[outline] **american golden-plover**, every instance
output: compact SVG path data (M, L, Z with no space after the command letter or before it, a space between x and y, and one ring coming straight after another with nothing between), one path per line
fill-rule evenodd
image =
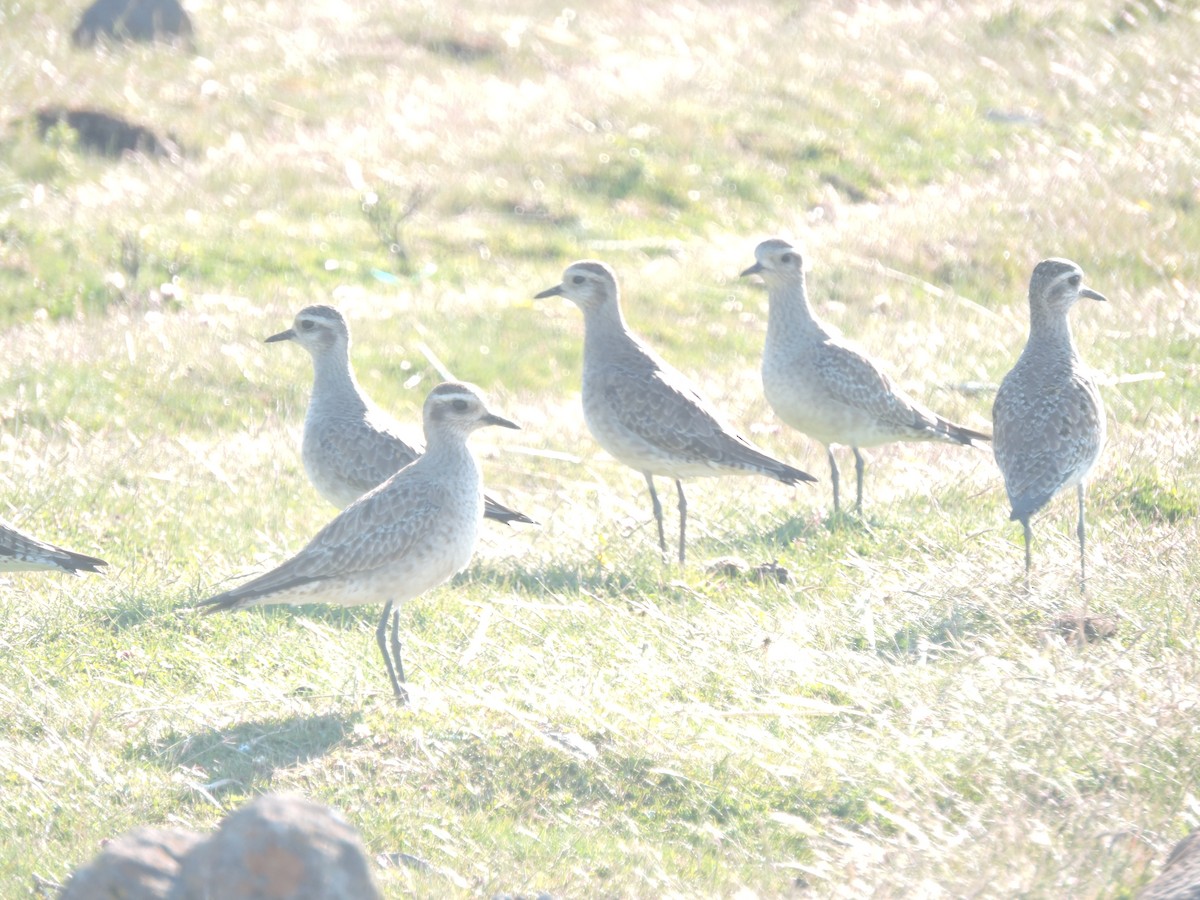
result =
M243 585L203 601L207 613L273 603L357 605L376 603L386 604L375 635L398 703L407 702L398 633L399 605L439 585L467 566L474 550L484 505L480 469L465 443L470 433L483 426L496 425L518 429L518 425L489 411L477 388L468 384L447 382L432 389L424 404L424 424L427 446L423 455L347 507L290 560ZM392 618L389 649L387 630L389 614Z
M627 328L620 307L618 286L613 270L604 263L587 260L573 263L565 270L561 284L538 293L537 298L564 296L582 309L585 325L582 386L583 417L596 440L610 455L645 475L652 501L661 552L667 556L662 509L653 482L654 474L673 478L677 489L680 515L679 562L685 561L686 503L681 478L733 474L761 474L788 484L817 480L812 476L767 455L734 430L684 377Z
M760 275L768 288L769 312L762 366L763 391L770 405L786 424L820 441L826 449L831 472L835 515L840 510L839 473L831 445L848 445L853 449L856 471L856 510L862 510L864 460L859 448L899 441L939 441L968 445L991 439L987 434L957 425L935 414L896 386L872 358L844 341L816 317L808 303L802 257L793 245L782 239L768 239L755 248L756 263L743 271L741 276Z
M1010 519L1022 522L1027 579L1031 566L1031 516L1045 506L1058 491L1076 486L1078 502L1078 536L1081 558L1081 589L1086 585L1084 489L1085 478L1097 459L1105 439L1105 415L1100 395L1092 375L1079 358L1070 329L1067 311L1081 297L1105 302L1105 296L1083 285L1083 272L1070 260L1050 258L1036 264L1029 286L1030 326L1028 340L1015 366L1003 379L993 405L994 451L1012 509Z
M35 570L59 571L74 574L81 572L99 572L101 567L108 565L104 560L58 547L32 537L6 522L0 520L0 572Z
M302 461L311 482L322 496L341 510L417 458L421 451L404 442L399 424L363 393L354 374L349 355L350 337L348 325L339 311L323 304L303 308L296 316L292 328L267 338L265 342L294 341L310 353L314 368L314 380L306 417L302 445ZM485 496L485 516L504 523L517 522L536 524L529 517Z

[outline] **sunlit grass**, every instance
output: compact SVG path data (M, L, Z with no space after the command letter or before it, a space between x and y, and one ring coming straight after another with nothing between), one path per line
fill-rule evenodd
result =
M1195 10L1188 4L718 5L608 3L575 9L534 1L514 7L374 3L197 7L198 54L158 48L73 52L67 11L38 2L0 11L0 517L113 563L106 576L10 575L0 594L0 894L27 892L35 875L61 880L111 836L141 823L210 828L226 810L265 790L293 790L340 807L382 861L404 852L432 865L378 870L387 896L733 896L744 887L762 896L1130 896L1200 813L1195 796L1199 470L1196 314L1200 228ZM736 277L770 234L791 236L805 251L812 300L825 319L884 360L898 382L949 418L986 428L993 390L1024 344L1028 273L1042 256L1071 256L1111 302L1079 304L1072 325L1109 408L1109 443L1089 489L1089 613L1116 622L1114 638L1079 649L1058 622L1080 612L1074 503L1061 497L1036 519L1032 591L1024 589L1021 541L990 453L940 445L895 445L869 451L865 517L834 520L824 449L774 418L758 383L767 307L761 286ZM487 526L470 569L406 608L403 632L413 706L394 708L373 640L377 609L280 608L201 618L193 603L289 556L335 513L305 481L297 450L312 366L297 347L262 344L307 303L336 303L350 320L358 379L378 402L415 428L424 396L445 370L476 383L525 430L473 437L491 492L540 521L538 528ZM596 449L578 408L582 318L569 302L531 299L577 257L602 257L618 270L627 319L759 443L823 480L791 489L754 477L689 482L689 566L663 567L643 479ZM177 135L180 161L94 159L60 135L43 144L27 118L43 102L97 104ZM418 192L423 200L402 223L402 260L363 205L371 193L397 205ZM786 584L708 568L728 556L785 567Z

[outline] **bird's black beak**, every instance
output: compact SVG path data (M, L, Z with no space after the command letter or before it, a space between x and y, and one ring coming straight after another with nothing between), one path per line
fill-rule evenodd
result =
M755 263L741 272L739 277L744 277L755 274L760 274L763 270L763 266L758 262Z
M275 334L265 339L265 343L277 342L287 340L294 340L296 337L296 333L294 329L288 329L288 330Z
M535 295L533 299L541 299L553 296L563 296L564 294L562 283L553 287L544 290Z
M489 413L482 418L484 425L494 425L517 430L521 430L521 426L507 419L495 414Z
M1079 293L1081 297L1086 297L1098 301L1107 302L1107 297L1094 290L1085 287L1081 289Z

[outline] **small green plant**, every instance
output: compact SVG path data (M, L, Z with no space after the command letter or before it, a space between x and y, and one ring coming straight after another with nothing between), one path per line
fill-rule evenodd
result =
M1117 503L1135 517L1143 521L1170 524L1176 524L1186 519L1196 517L1200 510L1200 494L1178 483L1170 486L1164 485L1155 473L1134 473L1126 472L1124 478L1119 480L1117 485L1106 489L1113 492Z
M430 192L426 186L418 185L413 187L402 197L396 192L386 190L382 192L369 191L362 196L361 209L364 217L389 254L396 258L406 271L410 271L413 265L404 232L410 220L428 200Z

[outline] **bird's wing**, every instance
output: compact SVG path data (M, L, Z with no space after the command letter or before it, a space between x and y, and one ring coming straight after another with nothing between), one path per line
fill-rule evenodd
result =
M340 420L329 420L317 426L314 436L318 452L327 465L336 466L337 476L363 494L380 484L419 456L421 449L415 449L405 442L387 420L375 421L369 416L350 425Z
M203 603L221 609L239 606L247 601L311 582L343 577L372 570L403 556L429 528L429 522L439 516L447 502L447 489L438 482L410 472L414 476L387 483L357 500L317 533L301 551L277 568Z
M937 429L938 417L904 392L887 376L871 358L848 344L827 342L820 345L812 362L815 369L820 372L821 382L832 399L847 406L864 411L883 424L902 430L923 431Z
M684 375L661 360L652 360L655 365L635 378L611 377L604 380L603 389L609 404L627 429L650 445L673 455L697 461L716 461L714 451L739 457L744 450L760 452L722 418L720 414L692 385Z

